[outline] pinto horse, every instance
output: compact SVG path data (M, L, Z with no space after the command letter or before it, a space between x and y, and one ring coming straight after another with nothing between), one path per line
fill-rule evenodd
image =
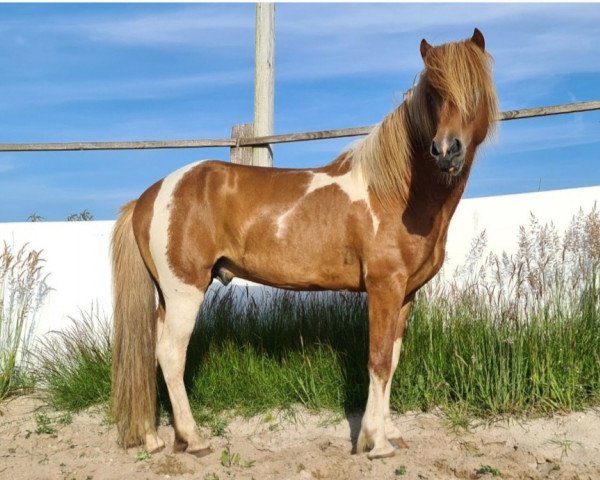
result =
M115 226L112 242L114 295L113 386L112 409L117 424L120 444L127 447L144 443L149 452L165 447L156 430L156 370L158 361L163 373L173 409L176 451L186 451L200 456L211 452L209 441L199 434L191 412L183 380L186 351L205 292L215 277L226 285L234 276L274 287L299 290L346 290L367 292L369 325L368 398L356 449L372 458L392 456L401 433L390 418L390 389L409 312L417 290L434 276L443 263L448 225L465 188L477 148L493 128L497 112L497 98L491 76L491 57L486 53L484 36L476 29L470 39L434 47L424 39L419 46L425 69L402 103L362 140L325 167L302 169L261 168L214 161L204 161L185 166L149 187L138 199L124 206Z

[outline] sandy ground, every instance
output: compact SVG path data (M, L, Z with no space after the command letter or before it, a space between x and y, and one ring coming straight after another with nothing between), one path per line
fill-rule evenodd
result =
M293 419L272 415L248 420L236 419L231 422L224 437L212 437L213 453L200 459L184 453L172 454L170 447L173 441L172 427L160 426L160 434L168 442L165 450L145 459L138 449L122 450L117 446L115 428L106 424L102 411L90 411L69 417L44 407L43 401L30 397L19 397L0 404L0 479L16 480L31 479L99 480L104 479L163 479L174 478L211 480L236 478L245 479L349 479L362 478L385 479L474 479L478 478L531 479L600 479L600 413L591 411L550 418L495 423L491 425L475 425L466 430L453 430L443 416L432 414L408 414L396 416L395 420L402 430L408 448L399 449L393 458L371 461L364 455L351 455L352 442L356 437L360 419L356 417L336 419L300 413ZM49 421L49 433L38 432L45 416Z

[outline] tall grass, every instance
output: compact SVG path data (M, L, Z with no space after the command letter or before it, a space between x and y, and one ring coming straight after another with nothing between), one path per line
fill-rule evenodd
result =
M600 403L600 309L599 304L600 216L596 208L588 214L578 213L564 236L559 236L552 225L541 225L534 219L520 231L518 247L514 255L485 255L485 233L474 240L472 251L464 267L429 284L417 297L410 319L392 392L392 408L401 411L437 407L462 410L481 417L509 413L542 413L579 409ZM274 408L288 408L299 403L311 409L356 410L363 408L367 390L367 296L347 293L292 294L286 291L255 296L248 291L222 290L206 297L188 352L186 382L195 412L231 410L248 415ZM73 362L50 371L45 377L57 405L79 409L91 403L104 401L109 395L109 350L107 333L101 343L88 343L88 333L81 332L71 338L59 355ZM83 385L88 377L98 390L83 401L77 391L92 391ZM80 374L81 359L90 357L89 373ZM87 357L81 353L97 348L105 353ZM168 403L163 386L161 399Z
M50 402L55 408L78 411L92 405L108 401L110 396L111 354L109 321L98 313L97 308L92 307L89 312L81 312L79 318L71 318L71 325L64 330L51 332L38 342L34 351L35 361L35 376Z
M427 409L436 405L445 407L458 406L479 416L486 416L509 413L568 411L596 404L600 399L600 317L598 313L598 288L592 286L581 300L579 308L566 312L553 312L552 316L543 313L523 319L498 321L492 313L481 312L474 320L471 314L473 306L469 303L455 306L452 310L428 302L423 295L418 299L392 395L392 403L398 410Z
M0 400L17 392L30 384L30 377L27 372L30 349L31 334L35 323L34 315L49 290L45 282L46 278L42 271L43 262L40 251L31 250L25 245L15 252L5 241L0 254Z

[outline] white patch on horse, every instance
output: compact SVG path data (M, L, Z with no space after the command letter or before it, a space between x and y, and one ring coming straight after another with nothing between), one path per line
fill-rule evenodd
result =
M276 224L277 226L276 237L283 240L284 236L288 217L293 213L297 205L297 204L291 208L277 218Z
M364 184L353 177L350 172L340 176L330 176L329 174L320 172L318 173L314 173L305 195L307 195L318 189L326 187L330 185L338 185L343 192L347 194L351 202L363 201L368 202L368 192Z
M386 385L383 380L376 375L373 371L369 371L370 378L367 403L361 426L361 431L359 436L357 448L361 451L366 447L372 447L369 457L387 456L393 453L393 448L388 441L386 436L384 415L385 407L385 393ZM391 382L391 377L387 382Z
M362 179L362 175L357 175L350 172L339 176L332 176L326 173L318 172L313 174L312 178L305 193L306 196L317 190L332 185L337 185L349 198L352 203L364 201L371 215L374 232L376 235L380 222L371 207L369 197L367 186ZM280 239L284 237L285 230L288 218L293 212L301 201L302 200L277 218L277 229L276 236Z
M370 380L369 385L367 406L366 407L363 419L363 426L372 431L379 431L383 426L381 423L383 419L384 401L384 396L385 386L383 381L373 372L369 372Z
M364 181L361 173L352 170L345 174L340 176L333 176L323 173L318 173L314 174L313 178L307 190L307 194L318 189L334 184L339 186L342 191L347 194L351 202L355 202L364 201L371 215L374 232L376 235L380 221L371 207L367 185Z
M189 285L180 280L172 270L168 262L167 254L168 242L168 233L170 222L172 197L175 189L180 180L191 170L202 162L195 162L179 169L164 178L154 203L153 214L149 230L149 244L150 252L156 266L159 282L165 298L170 295L185 294L189 294L198 295L199 291L195 286Z
M386 437L395 439L400 437L400 431L393 423L390 412L390 398L393 375L397 367L401 350L402 339L401 337L394 340L391 367L390 379L387 384L384 394L384 417Z
M394 371L397 366L398 363L401 350L402 342L402 337L398 337L394 342L393 346L392 363L392 371Z

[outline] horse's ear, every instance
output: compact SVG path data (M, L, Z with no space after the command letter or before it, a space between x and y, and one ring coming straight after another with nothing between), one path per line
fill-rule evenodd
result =
M423 59L425 59L426 56L429 51L432 47L425 39L422 39L420 46L420 52Z
M483 35L479 29L475 27L471 40L474 43L483 51L485 51L485 40Z

